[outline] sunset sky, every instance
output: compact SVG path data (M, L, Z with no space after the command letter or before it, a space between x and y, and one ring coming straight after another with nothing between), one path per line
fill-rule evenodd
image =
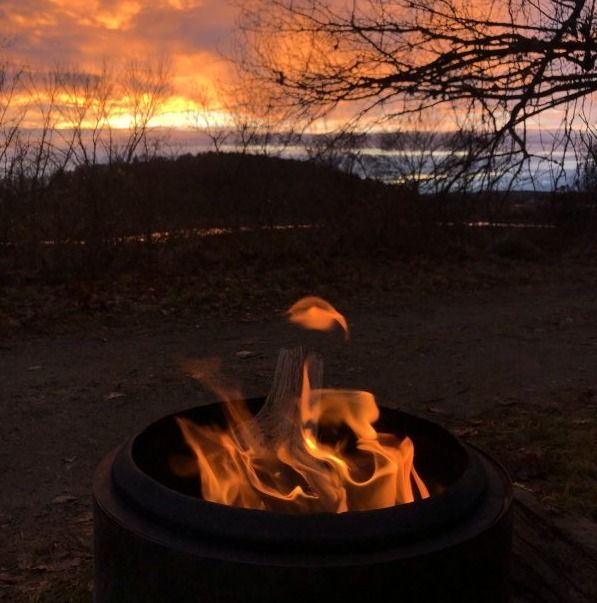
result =
M225 79L227 67L219 52L225 45L235 20L235 8L228 0L1 0L0 5L0 36L4 41L3 56L10 61L38 72L58 67L94 72L103 61L113 65L128 59L143 61L163 59L170 62L171 70L172 97L164 109L167 114L162 121L171 124L179 119L176 115L193 96L198 88L207 87L216 79Z
M33 73L42 73L57 68L77 72L97 72L103 63L117 69L129 60L156 62L162 60L169 64L169 95L152 124L177 127L189 125L188 111L193 109L195 100L205 93L212 94L210 117L217 123L227 123L229 113L212 99L218 84L235 81L230 75L232 65L223 58L230 46L239 4L233 0L0 0L0 61L20 66ZM528 121L531 126L557 126L560 120L559 109L547 112L539 119ZM126 127L125 97L121 94L119 114L110 123L116 127ZM437 129L452 128L455 121L438 110L434 113L441 118L442 126L432 125ZM350 112L343 113L342 105L338 114L344 116ZM36 123L35 115L28 123Z

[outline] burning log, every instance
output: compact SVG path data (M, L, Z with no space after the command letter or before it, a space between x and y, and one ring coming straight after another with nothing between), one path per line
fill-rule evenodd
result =
M278 446L283 442L290 442L294 451L297 447L296 436L296 427L300 421L300 405L296 402L300 399L306 367L306 376L312 389L317 390L322 389L323 379L323 360L319 355L313 352L307 353L302 346L294 348L280 350L270 391L264 405L255 418L269 446L274 447Z
M94 477L96 574L95 599L96 603L159 603L170 600L214 603L248 601L303 603L307 600L361 601L363 596L383 599L396 590L404 601L501 602L507 600L511 536L511 484L503 469L486 455L459 441L440 426L397 410L378 406L372 394L363 391L323 389L321 359L298 348L281 351L268 399L245 400L237 393L214 382L207 366L194 365L191 373L209 382L220 394L222 402L192 409L157 421L103 461ZM330 304L314 297L293 305L291 319L308 328L329 329L338 324L348 333L347 321ZM189 457L182 472L173 471L172 458Z
M263 409L254 417L241 401L224 400L228 427L194 424L183 417L177 420L186 442L196 458L203 497L210 501L239 507L297 513L329 512L342 513L351 510L367 510L387 507L429 497L428 489L414 467L414 444L408 436L400 438L391 433L377 432L373 425L379 419L379 410L373 395L365 391L313 388L312 377L319 385L323 371L321 359L298 348L281 352L272 390Z
M167 416L149 426L103 460L94 477L95 603L161 603L169 601L217 603L247 601L299 603L324 600L361 603L363 595L382 600L399 589L402 601L452 601L460 603L507 602L512 524L510 483L502 468L484 454L464 444L437 425L393 409L380 407L380 421L387 433L409 433L418 452L420 476L429 485L431 498L367 511L336 513L283 513L211 503L197 494L197 475L184 477L173 475L167 458L186 449L174 416ZM195 425L221 424L226 414L222 404L218 403L178 413ZM246 401L246 406L257 415L264 399Z

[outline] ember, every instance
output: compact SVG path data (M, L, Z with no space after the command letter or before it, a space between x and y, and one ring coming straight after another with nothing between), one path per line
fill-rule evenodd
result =
M414 467L415 446L409 436L401 439L390 433L377 433L373 425L380 416L374 395L365 391L330 389L314 386L312 375L321 376L320 362L317 356L309 355L303 360L299 391L295 395L288 386L293 367L292 358L301 357L301 351L282 351L276 379L286 385L274 389L260 413L255 418L246 406L234 403L243 397L221 386L203 363L192 374L214 389L222 399L228 422L225 428L215 425L198 425L185 418L178 418L177 422L197 461L203 498L209 501L237 507L298 513L328 512L341 513L346 511L379 509L429 497L429 492ZM311 329L330 330L337 322L348 336L347 320L327 302L314 296L297 301L288 312L291 321ZM172 464L173 471L185 471L175 459Z

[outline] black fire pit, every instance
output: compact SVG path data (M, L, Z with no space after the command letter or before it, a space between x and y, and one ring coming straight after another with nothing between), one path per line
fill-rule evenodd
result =
M379 510L339 513L293 514L235 508L202 500L198 476L178 477L168 468L171 455L189 453L172 415L154 423L102 461L94 477L95 603L233 602L296 603L387 601L462 601L479 602L507 601L512 528L510 480L500 465L479 450L465 444L434 423L382 406L377 430L411 437L415 446L415 467L429 488L431 498ZM177 414L201 424L225 421L221 404L211 404ZM264 400L251 400L248 405L255 413Z

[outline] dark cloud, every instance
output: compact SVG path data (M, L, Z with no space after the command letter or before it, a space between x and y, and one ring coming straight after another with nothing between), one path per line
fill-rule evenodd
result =
M134 19L131 25L130 34L140 39L152 40L154 44L161 45L174 49L178 52L216 51L219 43L229 34L233 19L230 8L222 10L222 5L212 1L185 11L176 11L165 7L155 8L149 8L140 12ZM212 8L212 4L218 5L219 12Z

